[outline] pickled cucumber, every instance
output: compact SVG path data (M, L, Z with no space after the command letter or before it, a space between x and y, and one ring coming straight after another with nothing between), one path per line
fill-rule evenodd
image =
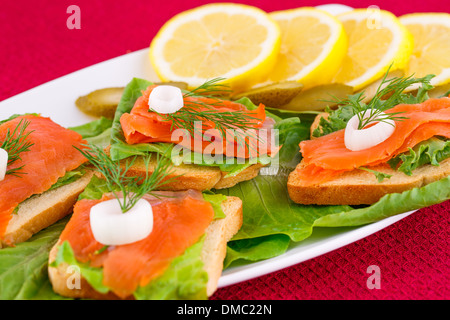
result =
M107 88L96 90L92 92L87 95L79 97L75 103L78 108L83 112L87 114L92 116L99 117L103 116L109 119L113 119L118 104L121 98L124 88L122 87L115 87L113 88Z
M342 84L333 84L328 84L320 85L304 90L297 95L287 104L281 106L280 108L285 110L306 111L322 111L328 106L332 109L336 104L335 100L341 100L345 99L348 95L353 93L353 87Z
M281 106L286 104L290 101L301 92L303 88L302 84L295 81L285 81L271 84L256 88L239 94L232 97L233 100L237 100L243 97L249 98L253 103L257 105L261 103L268 107L276 108L280 108Z

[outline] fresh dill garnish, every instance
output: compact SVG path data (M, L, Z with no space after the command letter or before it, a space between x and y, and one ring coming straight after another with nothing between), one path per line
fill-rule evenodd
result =
M4 139L0 146L0 148L4 149L8 154L8 158L7 167L12 165L21 159L21 154L28 151L34 144L28 140L28 136L33 132L33 130L26 132L26 130L30 122L26 120L21 119L13 131L8 128ZM10 169L6 171L6 175L13 175L18 177L22 174L27 174L21 171L25 165L18 166L20 167Z
M198 96L209 97L219 97L232 92L229 86L220 82L227 79L218 77L207 81L201 85L189 91L185 90L182 97Z
M418 99L422 98L421 95L426 94L426 90L433 88L430 84L431 75L421 78L415 78L411 75L407 77L401 78L395 77L387 80L389 70L384 76L374 96L367 104L363 102L364 98L364 91L354 95L349 96L348 99L341 102L338 104L350 105L355 113L358 117L359 121L358 129L362 129L374 122L383 122L390 123L386 120L402 121L407 118L400 115L404 112L389 113L381 116L381 113L392 108L400 103L404 103L405 100L410 100L404 97L404 90L414 84L418 83L422 84L422 90L419 90L416 97Z
M223 139L231 136L240 146L244 145L252 149L256 149L255 144L259 141L259 137L256 132L254 125L255 121L260 121L260 119L249 114L248 110L224 111L220 111L214 107L227 107L223 100L218 97L231 90L227 85L218 83L224 80L223 78L216 78L206 82L195 89L183 92L184 105L181 109L174 113L168 114L157 114L165 121L171 122L171 130L178 129L184 129L194 138L202 135L203 130L207 130L210 127L218 131ZM185 99L190 97L200 98L202 99ZM150 112L157 112L151 109ZM246 140L248 138L251 143Z
M131 209L144 195L149 194L176 178L177 177L168 178L174 171L170 169L171 165L170 159L157 155L156 166L151 174L149 172L150 161L152 156L151 154L143 157L146 170L145 177L126 175L135 162L138 156L126 160L123 166L120 161L113 161L103 149L95 145L84 145L84 149L75 148L80 151L97 170L102 174L106 181L107 188L115 197L119 201L122 212L125 213Z
M419 78L415 78L411 75L407 77L395 77L388 79L389 70L387 71L379 85L373 98L367 103L364 102L366 96L364 91L349 96L343 100L337 100L332 101L339 106L336 110L326 109L329 114L328 119L322 118L320 120L319 127L314 130L313 137L319 137L344 128L351 117L358 114L359 122L358 129L362 129L372 123L377 122L385 122L389 123L388 120L399 121L403 121L407 117L401 116L402 112L387 113L383 116L381 113L390 109L399 104L412 104L421 103L429 98L427 92L434 87L429 82L434 75L429 75ZM418 91L404 92L405 89L414 85L419 85Z

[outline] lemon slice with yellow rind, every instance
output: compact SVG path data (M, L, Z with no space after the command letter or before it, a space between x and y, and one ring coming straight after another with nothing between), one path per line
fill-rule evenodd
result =
M338 15L337 18L343 23L349 42L347 54L339 70L333 80L333 82L346 84L353 87L356 92L360 89L382 77L389 70L404 70L408 63L413 47L413 38L409 31L401 24L396 16L389 12L382 10L357 9L352 11Z
M263 11L255 7L240 4L222 3L201 6L181 13L168 21L160 30L150 44L150 59L157 74L163 81L178 81L185 82L194 87L202 84L206 81L219 77L226 78L225 82L229 84L232 90L236 92L243 91L266 78L274 65L280 45L280 31L278 25Z
M402 16L399 18L401 23L410 31L414 39L414 47L409 64L406 70L407 75L414 74L414 77L422 77L432 73L436 76L431 79L430 83L436 86L445 84L450 82L450 14L446 13L417 13Z
M269 15L279 24L281 31L281 47L278 55L276 64L269 78L269 82L292 81L300 81L306 88L330 82L330 81L338 69L347 51L347 38L342 24L334 17L325 11L308 7L304 7L296 9L272 12Z

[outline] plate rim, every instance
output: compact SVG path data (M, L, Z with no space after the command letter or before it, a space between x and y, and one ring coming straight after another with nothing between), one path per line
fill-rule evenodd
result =
M296 248L286 250L286 252L276 257L247 264L245 266L254 265L249 269L245 269L232 274L233 268L224 270L218 284L218 288L221 288L257 278L307 261L326 254L368 237L409 216L419 210L413 210L402 213L371 223L361 226L357 226L353 229L337 236L329 242L322 243L312 248L309 248L303 251L295 252ZM280 262L285 262L280 266L276 265ZM240 265L233 270L243 268Z

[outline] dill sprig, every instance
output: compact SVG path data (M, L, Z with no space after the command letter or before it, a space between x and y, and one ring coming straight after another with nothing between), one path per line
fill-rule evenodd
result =
M225 92L231 91L227 85L218 83L225 79L222 78L216 78L206 82L193 90L184 92L183 98L193 97L206 98L192 100L188 99L184 99L184 107L172 114L159 114L163 120L171 122L171 130L176 129L184 129L194 138L198 135L202 135L202 131L209 128L205 121L213 124L214 129L218 130L223 138L227 136L227 132L231 129L233 139L238 142L239 146L245 145L251 149L255 149L255 144L260 140L254 129L254 121L259 119L249 114L247 110L225 111L219 111L214 107L226 106L223 99L218 98ZM246 140L249 138L250 143ZM149 111L155 112L153 109Z
M149 166L152 155L148 155L143 157L146 169L146 173L145 177L133 176L126 175L135 162L138 156L126 160L123 166L120 161L113 161L103 149L95 145L84 145L85 149L74 148L80 151L97 170L102 174L106 181L107 188L115 197L119 201L122 212L125 213L131 209L145 194L150 194L177 177L166 178L174 172L170 168L171 164L170 159L157 156L157 164L151 175L149 172ZM161 195L154 195L158 197Z
M33 130L26 132L26 130L30 123L28 120L21 119L13 131L8 128L4 139L0 146L3 149L8 152L8 159L7 166L10 166L17 162L21 160L21 154L28 151L34 144L28 140L28 136L35 130ZM27 174L21 171L25 165L18 166L20 167L10 169L6 171L6 175L13 175L18 177L22 174Z
M222 96L232 91L229 86L221 82L227 79L218 77L207 81L201 85L195 88L190 91L184 91L183 97L197 96L218 97Z
M392 108L401 103L414 103L418 101L426 100L427 91L434 87L430 83L431 78L435 75L430 75L420 78L415 78L411 75L407 77L395 77L388 79L389 69L383 77L381 82L378 87L374 96L367 104L362 101L365 100L364 91L353 95L349 95L346 100L334 101L342 107L350 106L354 114L358 115L359 123L358 129L362 129L374 122L385 122L391 124L388 120L397 121L402 121L408 118L400 115L404 112L394 112L381 115L381 113ZM414 98L411 94L404 93L404 90L415 84L421 84Z

